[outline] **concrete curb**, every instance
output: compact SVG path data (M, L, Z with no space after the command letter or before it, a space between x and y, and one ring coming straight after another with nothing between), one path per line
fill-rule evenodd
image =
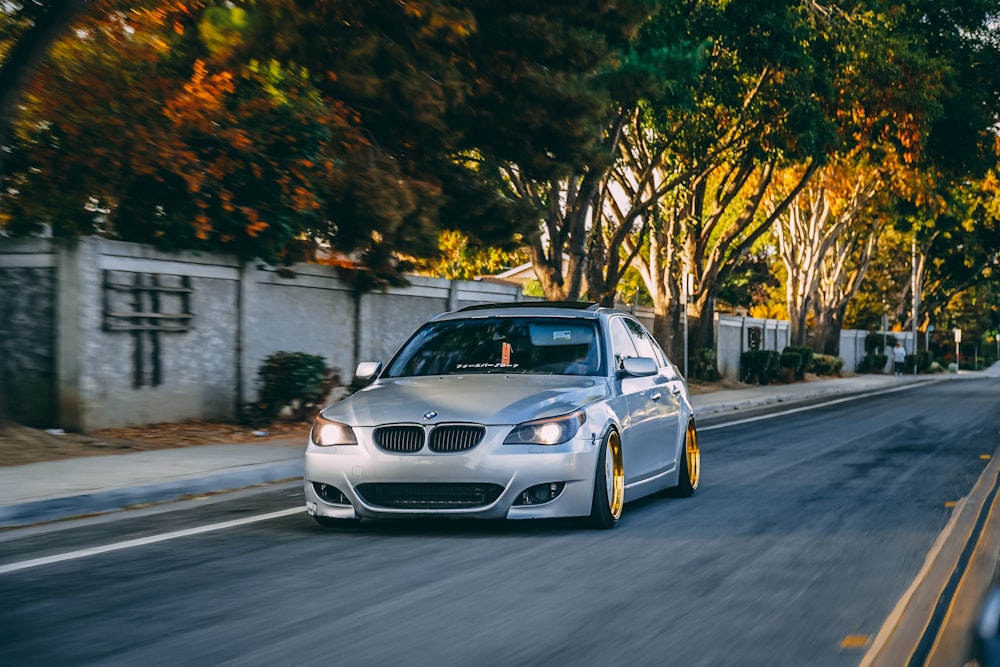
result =
M174 501L188 495L223 492L303 477L303 461L256 464L234 471L178 479L160 483L121 488L0 506L0 529L20 527L28 525L120 510L136 505Z

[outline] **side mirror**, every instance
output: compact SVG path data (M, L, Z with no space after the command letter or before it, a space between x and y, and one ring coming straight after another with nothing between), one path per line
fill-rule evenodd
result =
M651 358L635 357L630 357L622 360L622 371L626 376L643 377L655 375L659 370L657 361Z
M354 381L358 383L368 384L375 379L382 369L382 361L368 361L359 363L356 369Z
M1000 663L1000 589L994 587L986 596L982 606L973 636L973 653L978 665L982 667L997 667Z

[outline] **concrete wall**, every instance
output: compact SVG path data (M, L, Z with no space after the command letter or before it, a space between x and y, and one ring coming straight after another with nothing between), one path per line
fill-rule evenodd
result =
M94 239L0 239L0 412L25 424L85 431L134 424L146 424L195 418L229 420L236 417L240 405L257 397L256 372L265 358L276 351L304 352L321 356L348 382L359 360L387 360L418 326L438 313L480 303L524 300L517 285L412 277L410 286L360 295L330 267L302 264L285 271L259 263L242 264L230 256L189 253L163 253L142 245ZM760 349L780 351L789 344L789 324L783 320L716 315L717 366L724 377L739 380L741 354L749 348L749 329L761 331ZM841 335L841 353L847 370L854 372L864 354L865 331L845 331ZM181 329L161 332L115 330L134 325L147 326L160 320L139 316L157 312L175 318ZM625 307L652 330L654 312L646 307ZM138 281L152 282L160 291L122 288ZM912 352L912 332L893 333Z
M839 356L844 360L844 371L855 372L866 353L865 350L865 340L869 332L864 330L841 330L839 348L840 352Z
M734 380L740 380L740 361L742 353L751 349L749 344L750 330L756 328L761 334L759 349L781 351L788 346L790 338L790 327L787 321L717 314L715 320L716 345L718 369L722 376Z
M865 354L865 339L870 332L863 330L842 330L840 340L840 356L845 360L844 371L856 372ZM912 331L904 332L886 332L886 336L893 336L902 343L908 354L915 354L914 335ZM892 372L892 363L890 359L886 365L884 372Z
M358 296L332 267L301 264L282 272L263 264L241 264L230 256L189 253L163 253L142 245L95 239L0 239L0 409L11 418L30 425L85 431L135 424L147 424L196 418L228 420L236 418L240 405L257 397L256 371L266 357L280 350L320 355L348 381L358 360L387 359L414 329L435 314L471 304L522 300L519 286L413 277L411 286Z
M55 392L56 362L55 320L56 316L56 251L50 244L37 240L26 240L11 244L0 257L0 415L25 423L53 424L56 412L56 396Z

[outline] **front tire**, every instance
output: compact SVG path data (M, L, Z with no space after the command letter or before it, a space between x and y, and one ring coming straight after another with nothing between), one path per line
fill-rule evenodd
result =
M611 430L603 440L598 458L598 464L595 475L591 513L587 521L592 528L607 529L615 526L622 513L624 502L624 470L620 438L617 431Z
M681 457L678 485L665 490L665 494L671 497L689 497L693 495L699 486L701 470L700 451L696 429L693 419L688 424L685 433L684 451Z

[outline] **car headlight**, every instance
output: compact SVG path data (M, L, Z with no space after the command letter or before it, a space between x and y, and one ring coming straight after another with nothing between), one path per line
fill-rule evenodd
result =
M310 439L313 444L320 446L347 445L357 445L357 439L351 427L342 423L326 419L319 415L315 421L310 432Z
M567 415L525 422L514 427L505 440L503 444L526 444L555 445L564 443L576 435L580 427L586 420L586 415L582 410Z

